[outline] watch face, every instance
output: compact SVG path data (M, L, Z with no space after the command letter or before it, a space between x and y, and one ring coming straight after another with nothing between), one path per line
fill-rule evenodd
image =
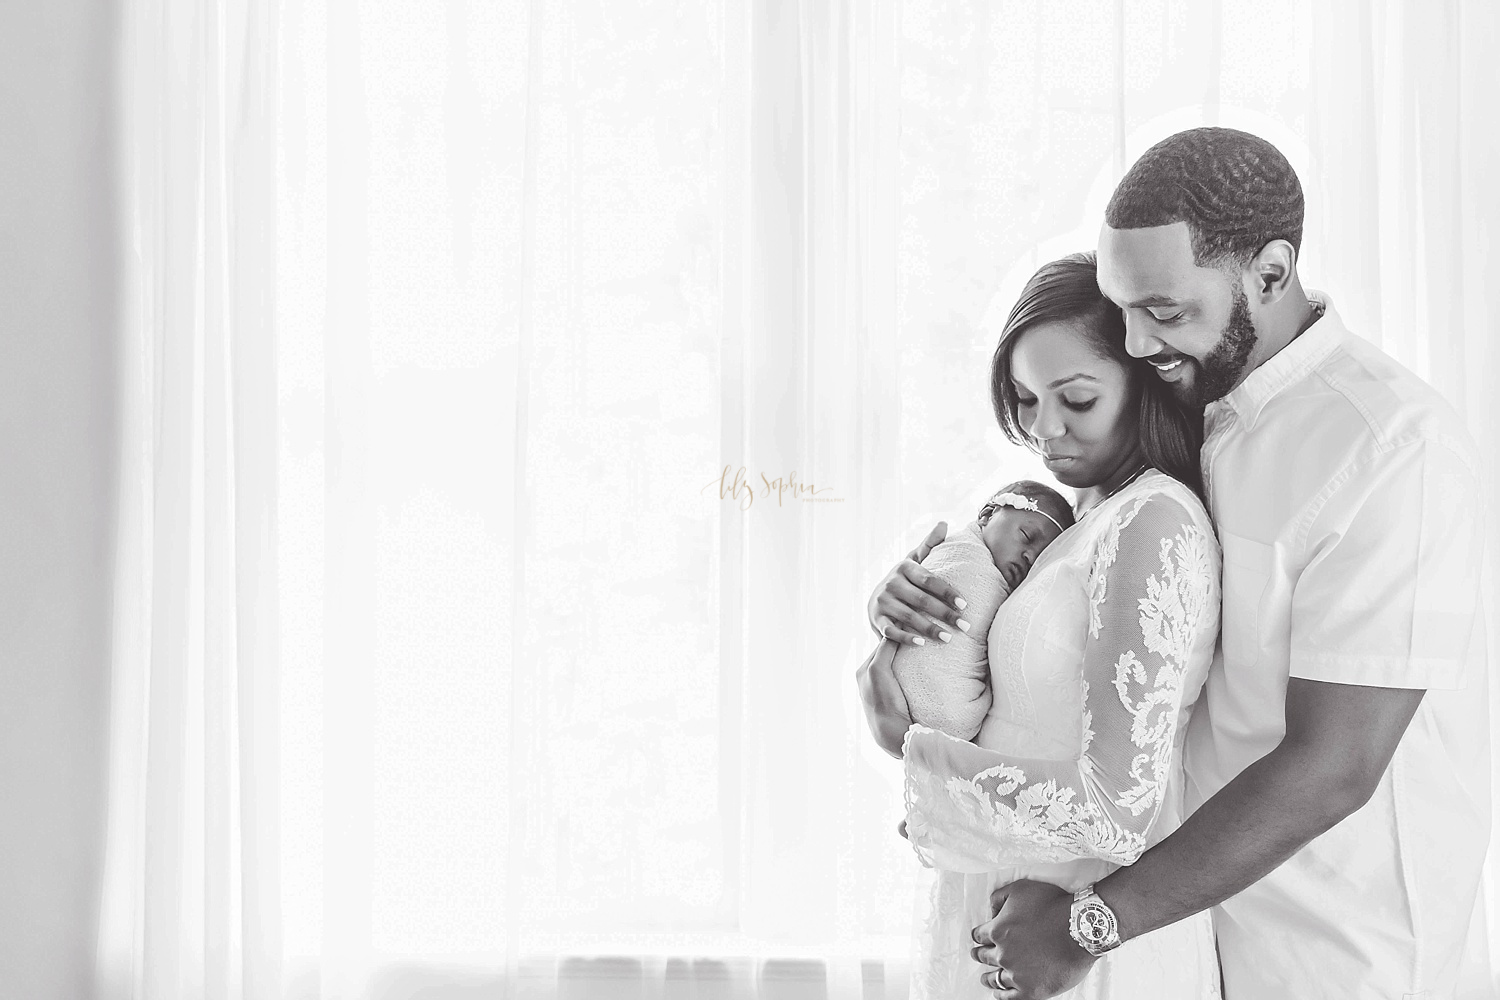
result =
M1101 944L1110 939L1112 932L1112 921L1109 913L1102 907L1095 905L1086 905L1080 909L1078 921L1080 934L1091 943Z
M1073 921L1073 936L1078 943L1096 957L1120 944L1116 920L1113 913L1101 901L1091 900L1076 905Z

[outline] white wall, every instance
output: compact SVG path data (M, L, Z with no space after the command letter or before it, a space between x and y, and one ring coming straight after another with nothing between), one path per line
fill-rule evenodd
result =
M102 842L107 706L108 591L111 535L114 317L117 275L108 111L114 59L112 5L80 0L0 3L0 998L75 1000L89 996Z

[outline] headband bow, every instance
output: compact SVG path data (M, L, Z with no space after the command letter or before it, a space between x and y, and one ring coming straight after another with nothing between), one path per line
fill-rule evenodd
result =
M1005 492L993 497L986 506L992 508L1007 507L1039 513L1057 526L1061 532L1065 530L1058 520L1040 508L1034 499L1018 494L1010 492Z

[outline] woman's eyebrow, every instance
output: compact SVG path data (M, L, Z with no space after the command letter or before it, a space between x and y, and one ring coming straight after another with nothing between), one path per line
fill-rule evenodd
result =
M1077 380L1084 380L1094 382L1099 382L1100 380L1093 376L1083 373L1077 373L1055 380L1047 385L1049 389L1055 389L1066 383Z

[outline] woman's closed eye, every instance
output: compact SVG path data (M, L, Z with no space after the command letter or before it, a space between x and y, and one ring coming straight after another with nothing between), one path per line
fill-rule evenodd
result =
M1064 397L1063 402L1068 408L1077 412L1085 412L1093 407L1098 399L1090 398L1084 399Z

